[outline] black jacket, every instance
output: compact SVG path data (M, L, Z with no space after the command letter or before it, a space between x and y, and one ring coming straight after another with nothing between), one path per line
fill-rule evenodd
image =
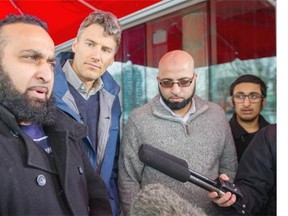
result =
M276 215L276 124L271 124L260 130L254 137L241 158L235 178L235 183L243 194L243 199L238 200L238 203L245 206L244 210L246 215ZM236 212L234 208L223 208L223 210L228 215L243 215L240 209Z
M111 210L106 190L101 178L94 171L89 161L87 156L82 150L82 139L86 134L86 127L77 123L60 111L57 111L56 122L54 126L44 127L44 131L48 136L48 140L53 152L53 157L50 156L29 137L22 132L12 114L0 105L0 170L1 174L0 183L0 215L97 215L111 215Z
M248 133L245 129L241 127L237 121L236 115L235 112L232 118L231 118L229 122L230 126L233 136L237 153L238 162L239 162L242 156L242 155L252 139L257 132L253 133ZM259 130L268 125L269 124L262 115L259 115L259 121L258 119L259 125Z

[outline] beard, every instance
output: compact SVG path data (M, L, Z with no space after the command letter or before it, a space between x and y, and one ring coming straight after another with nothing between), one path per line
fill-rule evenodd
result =
M22 94L15 88L12 81L9 76L5 73L1 64L0 65L0 104L12 113L15 117L17 122L21 122L34 123L41 125L51 125L55 122L56 110L55 101L52 95L48 100L35 99L29 98L28 94L28 90Z
M160 95L164 103L172 110L179 110L187 106L191 101L194 96L196 87L196 83L191 94L188 98L183 100L182 102L170 102L168 99L164 98L164 97L161 92L159 88L159 91Z

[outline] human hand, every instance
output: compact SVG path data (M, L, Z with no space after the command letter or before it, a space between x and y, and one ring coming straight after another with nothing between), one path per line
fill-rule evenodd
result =
M231 193L232 192L226 192L224 195L220 196L219 195L217 192L210 192L208 195L212 200L215 203L219 206L224 207L228 207L232 205L236 202L236 195ZM229 177L225 174L222 174L218 177L224 181L229 181Z

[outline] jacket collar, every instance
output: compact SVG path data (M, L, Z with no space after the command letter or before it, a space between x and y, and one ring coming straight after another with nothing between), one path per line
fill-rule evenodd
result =
M54 125L50 126L43 127L44 131L48 136L48 141L51 146L55 160L58 160L57 166L57 170L63 170L57 173L65 173L67 161L67 157L69 157L69 142L68 144L69 139L76 140L80 140L86 136L87 132L87 127L82 124L78 123L66 115L62 111L58 110L56 112L56 121ZM49 159L44 151L36 145L33 142L27 135L23 133L18 125L14 116L7 109L0 105L0 118L8 127L10 131L14 136L22 138L27 149L27 164L30 166L53 173L56 173L56 168L49 161Z
M152 105L153 113L154 115L159 117L161 118L168 119L172 121L182 121L177 118L174 117L160 102L160 93L153 98L151 102L152 102L153 106ZM195 95L193 97L194 100L193 101L195 104L196 111L189 117L188 121L190 121L193 119L197 118L209 109L209 105L207 104L211 103L205 100L202 100L199 96Z

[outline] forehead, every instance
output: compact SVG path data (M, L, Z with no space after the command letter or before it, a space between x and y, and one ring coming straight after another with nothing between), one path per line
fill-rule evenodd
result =
M247 94L254 92L259 93L261 93L261 88L260 84L250 83L248 83L244 82L246 83L241 83L236 85L234 88L233 94L234 93L236 93L241 92Z
M80 37L80 41L81 39L85 40L88 39L96 42L99 41L105 41L105 43L107 43L116 47L116 42L114 38L114 36L108 35L104 32L104 28L101 25L97 24L93 24L83 29L82 33Z
M187 62L185 62L181 64L173 64L173 62L166 62L166 63L161 65L159 68L159 77L162 78L179 79L187 77L191 78L193 75L193 69L189 63Z
M193 60L190 55L189 56L186 52L178 51L167 52L160 60L159 65L159 73L158 75L160 79L166 78L175 79L179 79L187 77L192 77L194 73L194 64Z
M14 51L16 52L24 49L33 49L42 50L42 52L45 52L50 55L54 55L54 43L53 41L47 32L41 27L36 25L30 24L21 23L18 23L14 24L10 24L2 27L2 35L4 38L5 42L4 51Z

